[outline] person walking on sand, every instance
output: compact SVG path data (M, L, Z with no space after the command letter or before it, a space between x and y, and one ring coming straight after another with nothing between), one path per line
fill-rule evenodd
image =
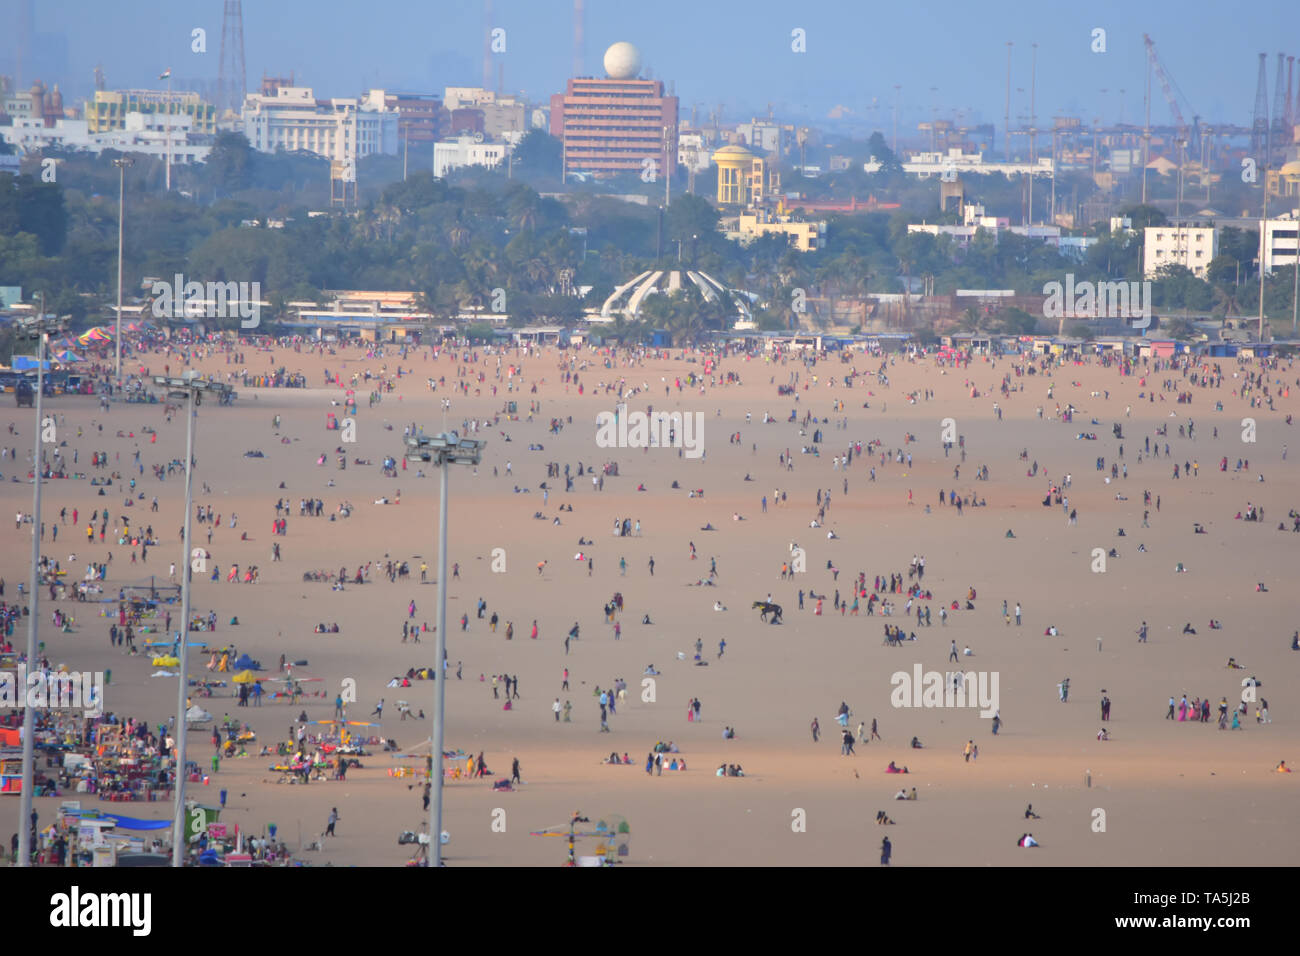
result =
M813 718L811 725L811 732L814 743L819 742L820 728L818 718Z
M887 836L882 840L881 849L881 858L880 856L881 865L889 865L892 854L892 844Z
M559 697L557 697L554 702L552 708L556 722L560 722L561 706Z
M883 743L883 739L878 732L878 728L877 719L874 717L871 724L870 739L881 740Z
M955 639L950 642L950 648L949 661L959 661L958 653L956 648Z
M335 829L336 824L339 818L339 815L336 807L334 807L329 814L325 836L336 836Z
M512 762L512 770L511 783L522 783L520 775L520 764L518 759L516 756Z
M970 761L974 745L972 740L969 739L964 749L964 753L965 763Z

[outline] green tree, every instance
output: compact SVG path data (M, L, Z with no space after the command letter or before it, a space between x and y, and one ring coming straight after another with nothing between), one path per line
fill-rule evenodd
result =
M242 133L230 132L220 132L203 166L203 177L207 186L218 194L229 194L248 187L252 152L248 139Z
M514 166L516 171L523 175L558 181L562 172L563 149L561 141L540 129L533 129L526 133L514 150Z

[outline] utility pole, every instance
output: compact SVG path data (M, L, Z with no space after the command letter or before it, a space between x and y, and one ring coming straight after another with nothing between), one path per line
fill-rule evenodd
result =
M119 169L119 224L118 247L117 291L115 350L116 361L115 366L116 386L120 389L122 381L122 306L123 260L124 204L124 170L135 162L129 157L124 156L113 160L113 164Z
M37 381L35 400L36 424L34 431L33 461L34 487L31 562L31 587L26 656L26 668L29 673L36 668L41 580L40 569L42 478L42 460L44 368L49 330L59 327L56 319L52 324L45 318L45 297L42 291L39 296L40 311L35 319L23 322L27 330L38 336ZM34 739L35 733L35 710L30 689L20 685L14 690L23 695L22 777L20 799L18 866L30 868L35 830L32 822L35 775Z
M901 84L894 84L895 96L895 103L893 123L893 141L892 150L897 160L898 155L898 125L900 105L901 88ZM802 162L801 158L801 176L803 175Z
M1038 44L1032 42L1031 75L1030 143L1030 164L1036 163L1036 141L1037 137L1036 118L1036 59Z
M664 125L663 130L663 159L665 187L665 207L669 206L671 199L671 182L672 170L670 164L670 127Z
M164 78L168 80L167 97L167 106L165 123L166 149L165 174L165 190L170 193L170 172L172 160L171 133L172 103L172 71L170 66L160 78Z
M1151 66L1148 58L1146 74L1145 101L1145 118L1143 132L1143 149L1141 185L1142 185L1141 201L1144 206L1147 201L1147 167L1149 160L1149 144L1151 136L1150 123L1150 100Z
M1267 210L1269 189L1268 170L1268 157L1266 152L1264 167L1262 215L1260 227L1260 244L1259 265L1260 281L1259 296L1258 339L1261 344L1264 340L1264 304L1265 282L1265 267L1267 220Z
M1004 122L1004 149L1006 162L1011 162L1010 117L1011 73L1012 42L1007 40L1007 65Z

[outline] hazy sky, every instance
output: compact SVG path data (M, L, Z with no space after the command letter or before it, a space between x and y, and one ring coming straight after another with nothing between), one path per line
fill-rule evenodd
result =
M586 0L585 72L600 73L603 50L618 39L636 43L654 76L673 83L685 117L696 104L703 115L721 104L729 121L764 113L771 102L779 119L823 115L840 104L887 132L891 126L895 84L901 84L902 130L934 115L1003 124L1007 40L1013 41L1012 122L1029 111L1031 43L1037 42L1037 115L1042 128L1058 113L1105 120L1141 123L1146 64L1142 33L1150 33L1172 78L1203 123L1251 124L1260 52L1268 51L1268 96L1271 111L1281 22L1292 22L1295 7L1276 0L1231 6L1184 0L1085 3L841 0ZM572 69L573 0L243 0L247 89L255 89L263 73L290 74L321 96L352 96L371 86L433 93L448 85L481 85L486 6L491 6L491 26L505 30L505 51L492 59L504 63L505 88L541 100L562 89ZM159 86L158 73L171 66L176 80L217 78L224 4L217 0L0 0L0 24L17 23L23 8L32 9L34 32L22 78L60 82L70 103L91 91L94 66L102 64L109 87ZM15 72L17 30L0 39L0 73ZM1152 121L1170 123L1169 108L1153 78ZM207 53L191 53L191 29L207 29ZM1106 53L1091 52L1093 28L1105 29ZM794 29L806 31L806 53L792 52Z

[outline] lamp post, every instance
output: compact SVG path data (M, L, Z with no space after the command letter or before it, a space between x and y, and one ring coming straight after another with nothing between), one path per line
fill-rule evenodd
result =
M168 80L167 96L166 133L165 190L170 193L170 173L172 161L171 132L172 104L172 71L170 67L159 78Z
M122 299L123 263L124 199L124 170L134 164L132 159L124 156L113 160L113 165L119 169L119 217L117 285L116 332L115 354L116 358L115 368L116 384L120 389L122 380Z
M46 318L44 311L44 294L40 293L40 314L32 318L20 321L20 330L38 338L37 381L35 400L36 424L33 449L34 484L30 608L26 657L26 666L30 671L36 660L41 579L39 570L40 554L42 439L43 389L44 385L43 366L46 359L48 334L61 328L58 318ZM19 867L31 866L33 828L31 822L33 806L35 713L26 681L14 691L23 693L24 703L22 761L21 803L19 826Z
M1264 337L1265 305L1264 301L1265 287L1265 257L1267 250L1266 238L1268 229L1268 218L1267 213L1269 193L1269 181L1268 177L1269 167L1267 154L1265 158L1262 209L1260 227L1259 276L1260 280L1259 293L1258 342L1263 343Z
M173 867L183 867L185 862L185 811L187 735L186 709L188 682L188 632L192 584L191 539L192 505L192 479L195 408L201 404L203 393L214 395L220 399L233 392L229 386L200 379L197 372L188 371L180 377L154 376L154 383L168 389L168 397L187 399L186 413L187 421L184 528L183 533L183 559L181 631L178 652L178 682L175 761L175 791L173 825Z
M413 435L407 438L407 460L436 464L440 472L438 588L435 679L431 752L432 756L429 831L430 846L428 860L429 866L440 866L443 801L443 755L446 665L447 540L448 490L448 466L452 464L479 464L486 441L460 438L446 432L437 436Z

